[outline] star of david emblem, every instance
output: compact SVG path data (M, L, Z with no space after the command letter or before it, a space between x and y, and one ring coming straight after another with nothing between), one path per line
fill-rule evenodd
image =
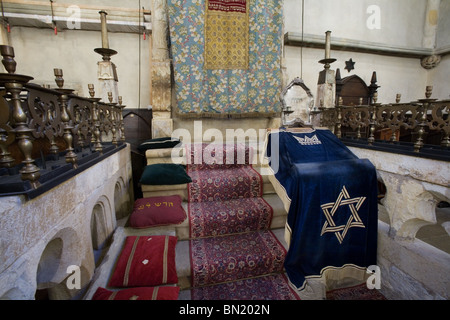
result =
M366 198L367 197L361 197L351 198L345 186L344 185L336 201L334 202L321 205L321 207L325 215L326 219L321 232L321 236L326 233L330 232L334 232L341 245L348 231L352 227L358 227L365 228L364 224L358 214L358 211L362 205ZM337 210L342 206L349 206L351 214L346 224L337 226L333 218Z
M345 61L346 66L345 69L349 71L347 72L349 72L354 69L355 61L354 63L351 57L349 61Z

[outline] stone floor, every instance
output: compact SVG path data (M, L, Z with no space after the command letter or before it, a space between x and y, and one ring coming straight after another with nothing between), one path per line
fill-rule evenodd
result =
M416 234L416 238L421 240L445 252L450 254L450 236L448 232L450 231L450 206L445 208L436 208L436 215L437 223L433 225L428 225L421 228Z

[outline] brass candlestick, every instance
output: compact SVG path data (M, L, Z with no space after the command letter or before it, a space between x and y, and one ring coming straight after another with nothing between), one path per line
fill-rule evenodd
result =
M67 111L67 108L69 97L67 96L75 90L71 89L67 89L63 88L64 82L62 69L54 68L55 81L58 87L56 90L60 93L58 100L60 104L61 110L61 120L64 126L64 133L63 138L66 143L67 148L65 158L67 163L71 163L74 169L78 168L77 160L77 156L74 151L73 144L73 139L72 130L74 127L70 125L70 117Z
M107 13L105 11L101 10L102 11L99 11L101 22L101 28L102 44L102 48L109 48L109 44L107 26L106 17Z
M105 61L110 61L111 57L112 56L118 53L114 50L109 48L109 45L108 34L106 17L107 13L106 12L102 10L98 12L100 13L101 25L102 46L103 47L94 49L95 52L101 55L102 55L102 59Z
M13 131L15 134L19 149L24 157L22 169L19 171L21 175L21 179L30 182L33 188L37 188L40 184L38 180L40 177L40 169L36 166L32 157L32 152L33 146L31 134L32 130L28 126L28 117L22 107L20 95L23 90L24 85L34 78L33 77L17 74L15 74L16 64L14 60L14 50L12 46L0 45L0 52L3 57L2 62L8 73L0 73L0 85L4 86L6 90L11 96L10 102L12 111L12 115Z
M116 134L117 132L117 126L116 119L117 121L116 108L116 103L113 103L113 96L112 92L107 92L109 103L110 104L108 104L111 108L109 112L109 115L112 127L111 129L112 133L112 144L116 146L118 145L118 142Z
M325 34L325 58L319 61L319 63L324 64L324 68L327 69L329 69L331 64L332 63L336 61L336 59L332 58L331 57L331 31L327 31Z
M16 62L14 59L15 56L13 47L5 45L1 45L0 48L1 53L2 57L3 57L2 62L6 70L9 74L14 74L16 70Z
M331 31L328 31L324 34L326 34L325 49L325 59L330 59L331 57Z
M419 153L420 149L424 146L424 140L425 128L427 125L427 114L428 110L433 102L437 100L438 99L432 99L430 98L432 94L433 87L431 86L426 86L426 91L425 93L426 99L421 99L417 100L422 104L422 112L420 117L418 121L419 121L418 126L419 128L418 133L418 137L415 143L414 144L414 151Z
M94 128L93 133L91 141L94 145L94 149L101 154L103 153L103 146L102 146L100 137L100 135L101 137L99 116L98 103L101 99L102 98L95 98L94 84L88 84L89 93L91 98L90 99L92 102L92 118L94 126Z
M124 124L123 111L125 107L125 105L122 105L122 96L118 96L118 102L120 110L119 113L120 129L121 133L120 140L121 142L125 142L125 131Z
M378 94L375 90L372 97L372 101L368 101L370 102L369 111L369 134L368 143L369 145L373 145L375 141L375 133L377 121L376 117L377 111L377 109L380 105L380 103L377 103L378 99Z

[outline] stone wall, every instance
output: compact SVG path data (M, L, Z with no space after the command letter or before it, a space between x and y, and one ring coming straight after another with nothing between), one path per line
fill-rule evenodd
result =
M88 86L91 83L95 85L96 97L101 97L101 87L98 78L98 62L102 61L102 56L94 52L95 48L101 47L101 31L91 31L82 29L64 30L55 35L49 29L43 29L14 26L11 32L10 39L10 45L14 47L17 65L17 73L34 76L33 84L56 86L53 68L61 68L64 73L64 87L72 89L80 96L89 97ZM123 97L123 104L130 108L145 108L150 105L150 84L149 69L150 59L149 40L144 40L136 34L121 32L109 32L109 39L110 48L116 50L119 54L112 56L111 61L117 66L118 86L119 95ZM102 102L109 102L107 99Z
M302 26L302 1L284 0L284 33L294 36L285 38L286 45L283 56L287 83L300 76L316 97L317 93L316 87L319 72L323 70L323 65L318 62L324 58L325 31L331 30L331 57L337 60L331 64L331 70L340 69L342 78L356 74L369 85L373 70L378 73L378 103L394 103L397 92L402 95L402 102L417 100L422 97L423 88L427 85L434 85L433 98L449 99L447 82L444 75L449 73L448 63L433 63L431 69L420 66L422 57L444 60L448 56L449 46L448 25L448 13L450 9L448 1L430 0L414 0L384 1L354 0L332 2L325 0L305 1L304 12L304 20ZM355 64L353 70L346 70L346 62L351 59ZM382 54L376 53L383 50Z
M70 299L79 294L89 283L96 267L97 252L105 246L117 225L117 220L129 212L133 202L131 157L129 144L126 147L47 192L31 200L27 200L24 196L0 197L0 250L2 258L0 262L0 299L34 299L36 290L48 289L49 299ZM72 272L69 266L79 268L81 290L68 290L66 284L67 278Z
M450 271L450 253L419 239L416 235L423 226L441 224L444 231L446 221L450 220L449 216L443 223L436 218L436 206L441 201L450 202L450 173L448 169L448 162L415 157L351 147L350 149L360 158L367 158L375 165L380 179L386 187L386 193L379 212L378 251L378 264L381 269L382 292L390 299L449 299L450 285L448 278ZM448 231L443 233L442 241L448 241Z

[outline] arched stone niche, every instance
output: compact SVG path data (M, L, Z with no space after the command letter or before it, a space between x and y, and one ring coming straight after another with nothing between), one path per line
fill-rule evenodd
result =
M96 203L93 208L92 211L90 223L92 246L94 250L101 249L105 242L108 237L108 228L107 226L108 216L111 216L111 209L109 201L105 196L102 196Z
M75 230L68 227L60 230L56 233L46 245L42 252L37 266L36 277L36 289L39 290L48 289L49 293L49 297L52 289L59 285L67 276L67 268L72 265L81 267L81 263L83 255L83 246L80 246L80 240Z
M128 191L128 187L125 183L122 177L119 177L115 185L114 192L114 198L115 216L116 220L122 219L128 216L130 212L130 196Z
M37 283L37 289L44 289L52 286L52 280L56 275L60 265L62 255L63 247L63 242L61 238L54 238L48 243L43 252L39 261L38 266L36 279Z
M113 231L113 221L114 217L112 211L110 200L105 196L101 196L94 205L92 209L90 223L90 228L91 238L95 264L97 267L101 262L102 257L104 252L108 246L108 241Z

